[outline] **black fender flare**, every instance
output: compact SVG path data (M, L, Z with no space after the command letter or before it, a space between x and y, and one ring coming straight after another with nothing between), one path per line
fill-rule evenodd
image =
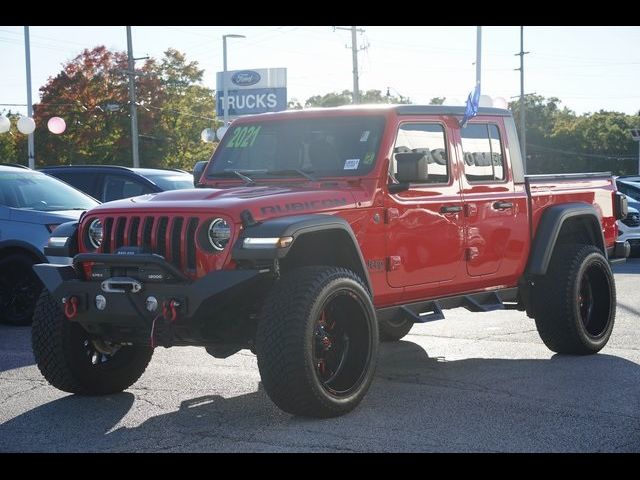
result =
M70 221L58 225L51 234L50 237L57 237L68 238L63 246L59 246L53 247L48 245L44 247L44 252L46 256L68 257L73 258L78 252L78 235L79 221Z
M559 234L563 226L569 219L578 218L583 218L587 220L592 228L597 247L607 256L602 228L598 213L595 207L591 204L575 202L551 206L544 211L541 218L533 241L528 263L527 275L545 275L547 271Z
M0 241L0 256L2 256L2 252L7 248L16 248L24 250L34 257L38 260L36 263L46 263L48 262L44 254L33 245L27 242L19 240L6 240L4 241Z
M271 261L285 258L300 237L318 232L339 231L346 233L353 247L351 254L358 257L354 259L361 269L358 273L371 291L372 287L364 259L355 235L349 223L341 217L335 215L321 214L307 214L274 218L248 226L244 229L235 243L232 252L232 259L239 262L248 262L254 264L266 261ZM281 238L284 237L292 237L293 241L287 247L280 247L272 246L260 248L244 248L244 242L245 238Z

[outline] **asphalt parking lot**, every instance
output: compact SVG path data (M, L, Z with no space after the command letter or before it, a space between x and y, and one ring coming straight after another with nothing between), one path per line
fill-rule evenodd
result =
M610 342L598 355L583 357L557 355L545 348L536 331L534 322L522 313L508 310L476 315L461 309L446 311L446 320L417 326L400 343L382 345L376 377L366 398L354 412L336 419L320 420L292 417L273 406L261 386L255 356L245 350L225 360L213 359L201 348L158 349L142 379L124 393L102 397L83 397L66 394L48 385L34 365L30 342L30 329L0 326L0 451L5 452L393 452L640 452L640 281L640 258L615 267L618 299L616 323Z

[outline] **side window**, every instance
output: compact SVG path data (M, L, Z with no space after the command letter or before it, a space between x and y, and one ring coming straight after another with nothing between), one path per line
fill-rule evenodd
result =
M135 181L119 175L105 175L104 186L102 198L102 201L105 202L151 193L151 189L142 184Z
M56 176L60 179L76 188L81 190L90 195L93 195L93 186L95 182L95 175L93 172L81 173L77 172L71 173L63 172L65 173L58 173Z
M446 147L446 140L444 128L441 124L431 123L405 123L400 126L397 136L392 159L390 163L390 173L396 180L398 173L398 158L402 158L402 154L424 154L424 165L427 170L427 178L423 183L449 183L448 153Z
M469 124L461 130L462 147L464 154L464 167L465 175L469 182L496 181L505 180L504 158L499 130L497 126L493 124L479 124Z

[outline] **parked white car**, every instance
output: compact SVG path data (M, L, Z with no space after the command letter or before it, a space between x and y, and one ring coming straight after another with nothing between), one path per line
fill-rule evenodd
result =
M640 212L635 208L628 206L628 214L626 218L617 221L618 231L619 233L618 240L621 241L627 240L631 246L631 251L630 256L635 257L640 257Z

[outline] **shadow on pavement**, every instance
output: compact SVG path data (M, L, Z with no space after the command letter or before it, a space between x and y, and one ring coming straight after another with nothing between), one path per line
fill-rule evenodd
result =
M31 342L31 327L21 327L2 325L0 323L0 372L35 364L35 360L33 356Z
M136 403L131 392L98 398L69 396L38 407L0 425L0 450L6 451L462 451L637 451L640 447L640 418L636 407L640 404L640 366L619 357L603 354L583 357L556 355L549 359L528 360L471 358L451 361L429 357L425 350L413 342L401 341L391 344L383 344L375 380L363 403L353 412L340 418L320 420L292 417L273 405L259 383L257 391L228 398L217 395L205 395L182 401L177 410L149 417L154 408L166 410L160 403L162 392L136 391ZM142 418L134 428L117 424L126 414L129 424L136 424L137 414Z
M636 274L640 273L640 258L626 258L628 259L624 262L613 264L612 269L614 273L623 274Z

